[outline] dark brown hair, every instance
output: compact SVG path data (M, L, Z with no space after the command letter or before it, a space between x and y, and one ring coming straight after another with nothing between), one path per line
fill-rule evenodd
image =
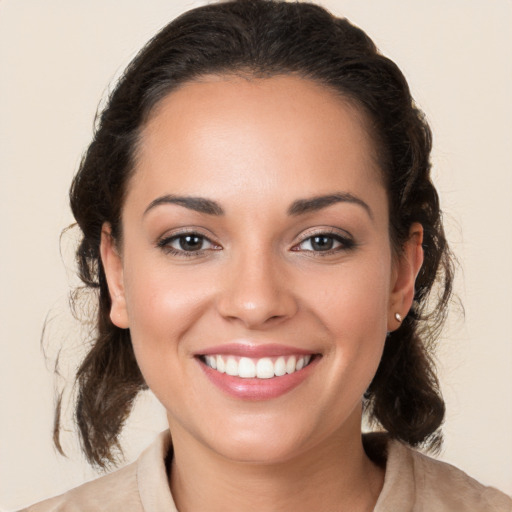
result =
M122 235L120 220L124 197L132 173L139 135L155 105L175 88L206 74L240 74L248 78L292 74L326 85L357 105L369 120L369 128L379 153L379 161L388 191L390 211L390 237L396 252L401 250L413 222L420 222L424 229L424 264L417 279L413 308L399 329L389 334L379 368L365 395L366 414L393 437L414 446L435 447L440 440L439 428L444 416L444 406L431 358L431 349L444 318L451 291L452 265L443 230L438 196L430 177L431 133L422 113L415 105L404 76L393 62L379 53L374 44L361 29L313 4L263 0L240 0L213 4L188 11L161 30L137 55L118 82L97 122L95 133L72 184L70 195L72 212L83 235L76 253L80 277L87 288L97 289L97 323L91 348L78 370L76 377L77 392L76 419L84 452L92 464L104 466L113 461L120 448L118 438L136 396L146 385L135 360L129 331L114 326L109 317L111 302L99 251L102 224L111 223L114 240ZM54 438L59 447L60 404L57 409Z

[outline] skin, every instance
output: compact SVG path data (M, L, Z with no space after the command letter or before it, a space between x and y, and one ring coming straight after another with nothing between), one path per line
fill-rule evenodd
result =
M400 328L394 313L405 316L412 303L415 279L422 262L422 227L413 224L409 240L397 255L390 245L387 195L363 115L353 105L318 84L292 76L255 79L210 76L185 85L162 100L143 129L134 175L130 182L122 216L123 241L115 244L105 224L101 249L112 299L111 319L117 326L130 329L137 360L148 385L166 408L175 451L169 484L180 512L203 510L319 510L373 510L385 474L366 457L361 440L361 398L377 369L388 331ZM242 340L253 345L275 343L307 350L319 355L307 378L286 394L267 400L242 400L227 395L208 380L196 355L210 347ZM147 210L152 202L166 194L206 198L215 201L225 212L221 215L203 214L179 204L162 203ZM289 215L289 207L296 200L334 194L348 194L365 203L342 201L298 215ZM202 251L179 252L179 239L168 237L193 231L205 237ZM312 250L311 236L323 233L334 243L331 251ZM166 238L167 247L158 246Z

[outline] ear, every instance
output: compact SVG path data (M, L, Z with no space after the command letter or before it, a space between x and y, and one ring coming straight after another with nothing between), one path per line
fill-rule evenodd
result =
M122 258L116 246L111 233L111 228L110 224L106 223L102 226L100 249L101 258L107 280L111 301L111 306L110 317L113 324L120 328L127 328L129 327L125 296Z
M417 223L413 223L409 231L409 237L403 246L400 255L399 253L394 264L393 281L391 285L392 292L391 292L388 310L388 332L396 330L400 326L401 320L396 317L397 313L400 318L405 318L411 307L414 298L415 288L415 281L423 262L423 250L422 246L423 238L423 228L421 224Z

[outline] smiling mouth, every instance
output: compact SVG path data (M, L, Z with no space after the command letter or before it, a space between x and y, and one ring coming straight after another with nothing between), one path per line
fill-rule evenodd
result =
M271 379L275 377L280 377L293 374L308 366L314 360L315 355L311 354L307 355L296 355L273 357L252 358L227 355L213 354L211 355L203 355L198 358L206 365L217 372L244 379Z

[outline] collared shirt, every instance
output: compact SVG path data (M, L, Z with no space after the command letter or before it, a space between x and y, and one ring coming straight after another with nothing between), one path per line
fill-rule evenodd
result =
M373 512L512 512L512 499L494 488L484 486L455 467L428 457L396 441L381 442L378 437L366 436L365 448L373 460L385 462L386 468L384 485ZM178 512L170 491L165 461L170 449L170 435L167 430L161 434L141 455L136 461L119 470L78 487L62 495L26 508L23 512Z

